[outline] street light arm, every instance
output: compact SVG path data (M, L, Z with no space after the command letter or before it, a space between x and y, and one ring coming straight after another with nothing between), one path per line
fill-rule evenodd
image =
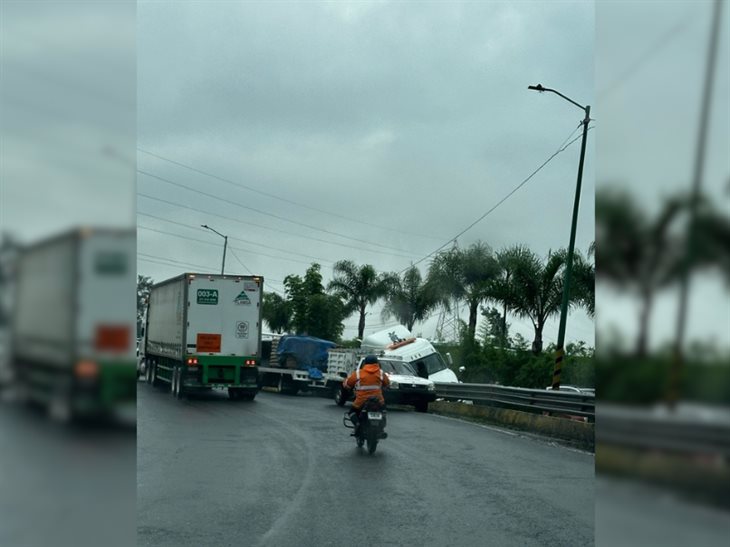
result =
M216 230L212 228L207 225L202 225L200 226L211 231L222 237L226 238L227 237Z
M534 86L528 86L528 89L533 90L540 92L550 92L554 93L583 110L585 113L586 108L573 100L554 89L544 87L540 84Z

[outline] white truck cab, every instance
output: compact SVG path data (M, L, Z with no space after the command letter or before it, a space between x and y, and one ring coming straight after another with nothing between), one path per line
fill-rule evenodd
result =
M384 396L387 403L406 405L413 405L418 412L427 412L428 402L433 402L436 398L434 381L419 377L409 364L398 359L394 359L384 356L378 358L381 369L387 375L390 382L390 388L384 391ZM365 358L361 358L357 368L362 368Z
M365 337L361 343L361 349L378 354L379 358L408 363L415 373L420 375L427 374L428 380L438 383L459 383L456 375L448 366L444 359L427 339L414 337L404 326L398 326L393 328L377 332Z

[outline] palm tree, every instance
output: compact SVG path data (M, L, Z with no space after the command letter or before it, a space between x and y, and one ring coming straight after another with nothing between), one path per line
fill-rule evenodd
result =
M511 308L519 317L528 318L532 322L535 334L531 350L536 354L542 353L543 343L543 329L548 319L560 312L562 297L564 267L567 253L563 250L555 252L550 252L544 262L533 252L522 257L514 271L511 287ZM574 293L568 302L574 303L576 298Z
M351 312L359 311L358 338L362 340L364 331L366 310L368 305L374 304L381 298L386 296L392 282L392 276L388 274L378 274L373 266L367 264L359 267L351 260L342 260L335 263L333 267L334 277L328 286L328 290L343 300L347 309Z
M670 233L671 226L684 206L680 199L667 200L658 214L653 219L636 204L635 200L626 192L603 192L596 195L596 245L600 276L620 288L628 288L636 292L640 302L639 321L636 349L637 356L644 356L647 352L649 323L656 291L676 278L677 266L682 250L679 240Z
M437 306L438 300L431 286L423 281L421 274L417 267L412 266L403 273L402 279L395 274L392 278L385 306L382 312L382 318L386 319L393 316L411 331L414 324L427 318L430 311Z
M583 307L590 317L595 317L595 265L587 260L579 253L575 253L573 257L572 276L571 288L574 295L575 301L579 306ZM592 243L588 250L589 257L595 253L595 244Z
M504 345L506 341L507 325L507 314L510 309L514 300L512 282L515 271L520 267L520 264L530 260L531 254L530 250L524 245L515 245L504 249L496 254L496 259L498 264L499 270L497 275L491 283L488 291L490 300L502 306L502 317L501 317L503 337L502 344Z
M468 305L469 315L467 326L467 338L470 342L474 341L479 308L480 304L489 297L490 284L499 271L499 267L490 247L482 242L478 242L463 250L456 248L437 254L431 263L428 276L428 283L444 307L450 308L452 298L456 305L463 300Z

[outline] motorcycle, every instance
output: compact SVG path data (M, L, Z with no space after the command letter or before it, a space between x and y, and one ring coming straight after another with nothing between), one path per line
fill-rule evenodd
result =
M374 453L380 440L387 438L387 433L384 431L386 423L386 410L381 402L376 397L371 397L364 404L359 415L346 413L343 418L343 425L349 429L354 429L353 435L359 448L367 444L367 450L370 455Z

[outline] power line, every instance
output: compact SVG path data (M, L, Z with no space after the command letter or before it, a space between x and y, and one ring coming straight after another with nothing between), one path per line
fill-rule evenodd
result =
M240 259L235 253L232 248L231 250L231 254L232 254L242 267L252 275L255 275ZM275 288L272 285L271 289L272 291L277 293L283 296L286 296L286 294L280 290ZM274 280L269 280L266 278L264 278L265 282L270 281L276 281Z
M167 258L165 257L157 257L153 255L149 255L144 253L137 253L138 256L138 261L146 262L178 269L182 266L186 266L194 268L201 272L208 270L208 266L199 265ZM281 281L269 278L264 278L267 285L271 282L283 283ZM271 290L285 296L285 294L279 290L271 286ZM251 275L255 275L247 268L246 269ZM139 258L140 257L150 257L148 258ZM245 268L242 262L241 265Z
M495 210L521 188L558 155L565 150L576 141L582 138L582 136L578 136L566 144L563 145L526 178L491 208L476 220L456 235L439 247L427 255L412 264L407 268L399 272L400 275L411 267L420 263L431 257L475 226ZM576 131L574 130L568 138ZM592 130L592 127L587 128Z
M304 257L323 262L334 264L334 261L314 256L296 252L271 246L271 245L259 243L244 239L232 236L229 236L228 239L266 248ZM150 217L151 218L197 231L202 231L201 228L183 223L163 218L158 216L145 213L136 213L140 216ZM203 240L194 240L198 242Z
M616 78L599 92L598 99L604 99L633 76L637 71L657 53L679 36L697 20L697 11L693 6L670 28L659 36L650 47L646 50Z
M200 268L200 272L207 270L209 266L206 266L177 260L138 252L137 255L139 257L145 257L143 258L138 258L138 260L149 262L154 262L158 263L163 261L168 263L167 264L163 263L162 265L175 266L179 267L180 265L185 266L196 268Z
M254 275L252 271L245 265L235 253L233 249L231 247L230 251L231 253L234 257L249 274Z
M314 211L363 225L405 235L414 236L429 239L440 239L435 237L405 231L390 229L386 229L381 226L337 213L325 210L269 193L239 182L234 181L162 156L138 147L137 150L151 156L197 173L206 176L210 177L233 186L240 188L291 204Z
M228 200L210 193L199 190L194 188L139 169L136 169L138 173L171 185L182 188L195 193L247 210L253 211L262 215L310 229L361 243L396 251L401 252L408 252L401 249L387 246L361 239L348 236L329 230L293 220L282 216L271 213L233 201Z
M220 247L221 245L208 241L206 241L175 233L144 226L138 225L137 228L187 240ZM284 260L307 265L311 265L310 263L297 259L272 255L249 249L245 249L229 246L228 249L238 250L242 252L253 253L259 256L271 258L279 260ZM327 265L321 265L325 268L331 268Z
M406 255L391 253L380 250L373 250L337 242L329 241L306 235L295 233L241 220L236 218L227 216L182 204L161 198L156 197L137 191L137 195L150 200L201 213L218 218L224 219L244 225L253 226L283 234L328 244L356 250L410 259L412 257Z

